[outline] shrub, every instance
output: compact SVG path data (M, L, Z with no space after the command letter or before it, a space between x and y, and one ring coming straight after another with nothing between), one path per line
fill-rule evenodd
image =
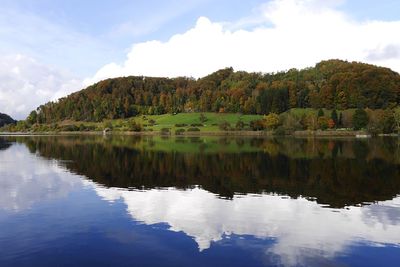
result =
M79 127L75 125L66 125L62 127L61 130L64 131L72 131L70 132L75 131L79 131ZM47 129L45 130L48 130L48 126Z
M111 121L105 121L103 124L104 128L109 128L111 131L113 129L113 125L112 125Z
M185 127L188 125L183 123L179 123L174 125L176 126L174 127Z
M188 128L187 131L190 132L198 132L201 130L199 128L193 127L192 128Z
M206 116L202 113L201 115L200 113L200 121L203 123L207 121L208 120Z
M244 126L245 128L245 123L243 121L239 120L238 122L237 120L236 127L235 125L236 130L243 130Z
M284 127L280 126L274 130L273 135L280 136L282 136L286 134L286 131Z
M253 131L257 131L264 130L265 128L263 120L254 120L250 121L250 127Z
M152 119L148 120L148 122L150 126L154 126L156 123L156 121Z
M203 127L204 125L200 123L194 123L189 126L196 127Z
M141 124L136 122L135 120L129 120L128 123L128 130L136 132L139 132L143 130L143 128Z
M170 134L170 129L168 128L163 128L159 131L161 131L161 134Z
M318 117L317 121L318 125L318 128L324 130L328 129L329 125L329 118L328 118L324 116L320 116L322 117Z
M175 132L176 135L182 135L185 131L185 129L177 129Z
M222 121L219 125L220 130L227 131L229 131L231 127L229 123L225 121L223 123Z

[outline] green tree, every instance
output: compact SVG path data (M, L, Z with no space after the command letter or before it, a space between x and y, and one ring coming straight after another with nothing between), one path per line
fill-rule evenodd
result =
M38 117L38 115L36 111L34 111L36 110L32 111L29 115L26 120L30 125L32 125L36 123L37 123Z
M318 117L323 117L324 116L324 112L321 108L320 110L319 108L317 117L320 118Z
M389 134L394 132L396 127L396 124L393 112L389 110L387 110L386 112L385 110L383 117L381 121L382 126L381 126L383 134Z
M394 114L393 114L396 127L396 130L399 131L400 129L400 108L397 108L394 110Z
M368 115L366 111L363 109L359 108L354 112L353 119L353 127L355 130L359 130L366 127L369 121Z

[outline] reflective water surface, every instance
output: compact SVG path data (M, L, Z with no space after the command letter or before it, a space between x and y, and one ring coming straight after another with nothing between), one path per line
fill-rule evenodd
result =
M396 138L380 138L364 140L346 139L246 138L191 138L71 136L0 137L0 266L397 266L400 261L400 140Z

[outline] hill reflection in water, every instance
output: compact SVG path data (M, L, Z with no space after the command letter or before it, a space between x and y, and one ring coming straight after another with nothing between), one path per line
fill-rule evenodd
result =
M316 200L320 204L338 208L393 199L400 191L400 173L399 169L400 153L399 140L394 138L362 140L346 139L298 139L292 138L270 139L234 138L191 138L125 137L121 136L105 139L101 137L38 137L15 139L27 145L32 152L51 159L66 160L65 167L72 172L85 176L97 183L110 187L145 189L171 187L186 189L198 186L223 198L231 199L237 194L270 192L296 198L300 196Z

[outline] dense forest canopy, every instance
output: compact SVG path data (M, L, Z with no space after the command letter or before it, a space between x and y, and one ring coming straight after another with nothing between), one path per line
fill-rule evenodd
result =
M16 121L10 117L10 116L6 114L0 113L0 127L1 127L5 125L12 124L16 123Z
M42 123L51 123L64 120L87 121L101 121L105 119L112 119L132 117L138 114L157 114L187 112L227 112L249 114L267 114L271 112L280 113L292 108L316 108L339 109L358 108L383 109L396 107L400 101L400 75L390 69L357 62L350 62L339 60L320 61L315 67L300 70L294 69L283 72L265 74L261 73L249 73L242 71L235 72L232 68L222 69L203 78L197 79L184 77L168 78L137 77L133 76L104 80L63 98L56 102L50 102L41 106L29 115L28 121Z

